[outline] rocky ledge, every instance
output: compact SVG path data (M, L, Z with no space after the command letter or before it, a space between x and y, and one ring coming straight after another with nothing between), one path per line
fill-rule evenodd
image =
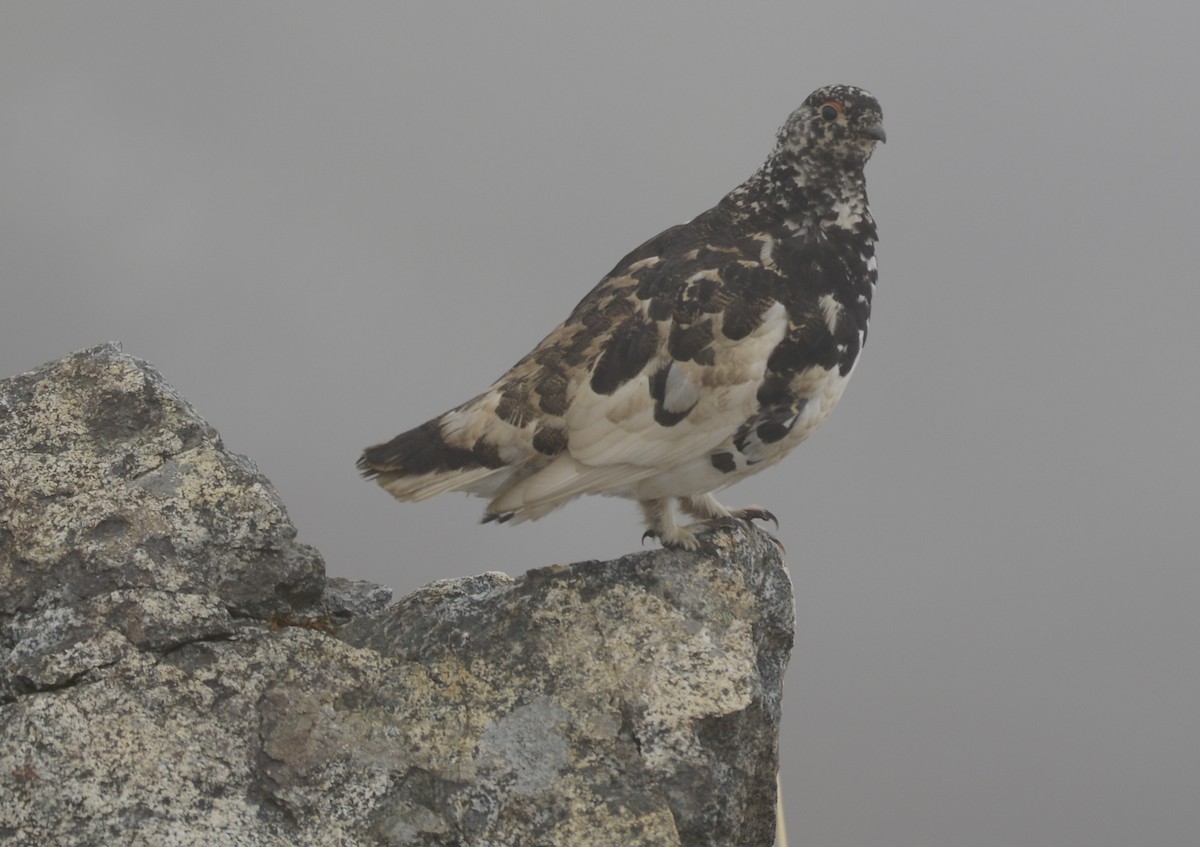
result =
M734 524L714 530L699 553L649 550L612 561L541 567L514 579L498 572L436 582L393 604L387 588L325 576L321 555L301 543L274 489L249 460L225 450L217 433L147 364L104 344L0 383L0 843L174 845L771 845L774 835L777 740L783 676L794 632L791 585L777 549L765 533Z

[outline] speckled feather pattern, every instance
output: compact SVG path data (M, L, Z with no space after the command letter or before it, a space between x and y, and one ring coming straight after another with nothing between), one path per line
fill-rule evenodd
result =
M849 85L816 90L787 120L765 165L708 211L645 242L621 260L540 344L480 395L431 421L365 451L358 467L400 500L416 500L458 489L489 498L484 520L517 521L538 518L583 493L638 499L653 535L669 546L696 547L695 529L675 524L670 501L702 520L732 515L708 494L779 461L816 429L836 406L864 345L876 276L875 225L868 208L863 167L883 135L881 109L870 93Z

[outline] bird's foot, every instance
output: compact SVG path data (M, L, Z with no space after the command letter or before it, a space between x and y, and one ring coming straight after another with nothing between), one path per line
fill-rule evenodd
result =
M757 520L764 521L770 521L774 526L775 532L779 531L779 522L777 518L771 511L756 505L731 510L731 517L743 522L749 527L753 527L753 521ZM771 542L777 546L780 552L785 554L786 550L782 542L771 532L763 530L763 532Z
M682 511L700 520L682 526L674 522L669 500L647 500L640 503L650 528L642 536L643 545L647 538L657 538L663 547L693 551L698 550L701 544L699 536L716 530L723 525L728 529L730 520L739 521L748 526L752 526L754 520L771 521L777 532L779 525L778 520L772 512L757 505L731 510L721 505L709 494L679 498ZM773 535L766 533L782 550L783 546Z
M665 533L655 529L647 529L641 538L644 545L646 538L655 538L665 548L695 551L699 549L700 543L696 533L696 529L711 529L710 525L704 522L700 522L686 526L672 525Z

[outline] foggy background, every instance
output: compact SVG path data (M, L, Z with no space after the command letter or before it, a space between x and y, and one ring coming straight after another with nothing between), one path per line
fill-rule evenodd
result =
M783 463L723 493L727 505L764 504L779 514L797 601L797 641L787 678L782 749L785 802L792 845L951 847L1194 845L1200 837L1200 626L1196 233L1200 136L1196 4L883 2L129 3L5 3L0 9L0 377L110 339L157 366L236 451L250 455L279 489L304 540L323 551L330 574L381 581L403 594L432 579L621 555L638 548L642 530L634 504L591 497L534 524L478 526L483 503L453 494L419 505L399 504L354 472L358 452L475 395L544 336L623 254L650 236L707 208L759 166L784 118L815 87L837 81L865 86L882 101L888 138L866 169L878 229L880 280L866 353L840 407L821 431Z

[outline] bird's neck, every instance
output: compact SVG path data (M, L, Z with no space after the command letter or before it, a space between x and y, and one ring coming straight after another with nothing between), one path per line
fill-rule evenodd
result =
M790 221L807 229L819 226L823 228L836 227L862 232L865 228L874 231L874 223L869 212L863 170L829 166L814 161L801 168L779 155L773 155L759 170L726 197L731 213L740 218L772 218Z

